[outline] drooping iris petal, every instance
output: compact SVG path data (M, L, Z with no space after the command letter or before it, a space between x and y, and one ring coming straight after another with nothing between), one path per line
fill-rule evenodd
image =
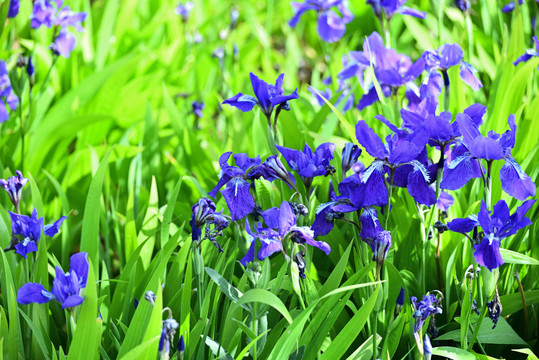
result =
M410 194L418 203L430 206L436 202L435 191L429 186L430 178L426 168L422 164L417 161L413 161L413 170L409 173L408 178L408 184L407 189Z
M257 257L261 261L275 253L281 251L282 249L282 244L280 241L271 239L264 239L260 238L262 244L261 247L258 252Z
M444 177L440 185L444 189L452 190L456 190L461 188L468 183L468 181L472 178L473 172L473 162L476 162L478 160L473 159L470 153L468 152L464 154L459 156L450 163L446 168L444 172Z
M475 248L474 257L478 264L483 266L487 268L491 271L496 268L502 265L504 261L501 256L499 249L500 247L500 243L499 239L495 238L490 239L485 236L479 245L475 245L474 248Z
M362 181L365 185L364 196L365 197L363 205L365 206L374 205L379 206L383 206L387 204L388 198L388 191L385 185L384 178L385 173L384 168L383 162L379 161L375 161L364 171Z
M38 250L37 245L34 241L27 238L24 241L20 242L15 245L15 252L24 257L25 258L27 258L27 254L31 252L35 252Z
M441 191L437 202L436 205L437 208L442 211L448 211L451 206L453 205L454 201L453 197L445 191Z
M470 217L466 218L458 218L453 220L447 224L447 225L451 231L462 233L468 233L473 230L476 226L479 226L479 222L476 215L471 215Z
M398 142L398 143L393 150L389 158L389 162L393 164L400 164L412 161L418 156L422 149L417 147L414 143L405 140Z
M79 288L85 288L86 286L89 268L88 255L86 252L80 252L71 256L70 261L70 270L73 270L77 275L79 282Z
M495 160L499 160L504 157L503 150L501 146L497 141L493 139L488 137L478 136L473 141L469 148L471 153L473 157L487 160L488 161Z
M288 202L282 202L279 211L279 227L278 225L280 235L283 237L296 222L296 218L295 218L293 210Z
M74 307L79 305L83 303L84 298L77 294L73 295L71 295L66 298L63 302L62 305L62 309L68 308L70 307Z
M377 215L377 210L373 207L369 206L364 208L359 220L362 226L360 236L365 242L367 238L368 239L374 239L375 235L379 232L383 230L378 220Z
M233 106L237 108L243 112L247 112L252 110L254 106L258 103L256 99L252 96L248 95L245 95L241 93L239 93L234 96L224 101L223 100L223 104L227 104Z
M27 283L18 290L17 295L17 302L24 305L32 303L40 303L38 304L46 303L54 299L54 295L45 289L42 284L34 283Z
M58 36L55 40L51 47L56 53L65 58L69 58L70 54L74 49L76 44L76 39L74 35L65 28L60 31Z
M248 264L246 263L252 262L254 261L255 253L256 238L253 238L251 241L251 245L250 245L248 250L246 254L240 261L240 262L244 267ZM246 223L246 227L248 226Z
M321 38L326 41L331 43L337 41L345 34L346 27L344 22L334 11L330 10L319 14L317 23L318 25L318 32Z
M389 154L383 142L373 130L368 126L364 120L360 120L356 126L356 136L359 142L366 150L371 156L375 158L382 159L389 156Z
M312 246L317 248L321 250L328 256L331 250L330 246L326 243L322 241L316 241L309 237L306 237L306 239L305 243Z
M462 62L462 64L460 68L460 72L459 74L461 79L469 86L474 90L477 91L483 86L481 82L474 74L476 71L471 65L465 62Z
M252 212L255 206L255 204L249 190L250 184L240 177L235 177L228 182L225 189L221 190L231 214L232 221L238 220L246 216Z
M403 15L407 15L418 18L423 19L427 18L426 17L426 13L421 11L417 10L404 6L402 6L399 10L398 12Z
M505 163L500 172L500 177L502 188L506 193L519 200L525 200L529 197L534 196L536 192L536 185L529 176L525 173L517 162L512 157L508 156L505 159Z
M44 226L43 229L44 234L50 237L54 236L55 235L59 232L59 228L67 217L66 216L62 216L62 217L53 223Z

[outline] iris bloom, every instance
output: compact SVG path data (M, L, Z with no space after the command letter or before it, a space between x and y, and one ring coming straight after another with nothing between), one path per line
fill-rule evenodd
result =
M352 167L357 161L362 152L362 151L358 146L350 142L345 144L342 151L341 166L343 178L348 171Z
M183 22L187 22L189 18L190 14L194 7L194 5L192 1L187 1L184 5L181 1L178 5L175 10L176 14L181 16Z
M292 208L288 202L284 201L279 208L274 207L263 212L262 217L267 227L265 229L259 222L253 233L247 220L245 224L247 232L250 236L251 244L247 253L241 261L244 266L249 262L254 261L255 253L256 239L259 239L261 246L256 255L259 260L263 260L276 252L283 251L283 243L287 238L298 244L307 244L315 247L329 254L331 249L327 243L313 240L314 235L313 231L308 227L297 225L297 218Z
M191 112L198 118L202 118L203 116L203 110L205 105L204 102L200 101L195 101L193 102L192 103L192 110Z
M460 66L460 78L475 91L479 90L483 85L479 79L473 74L477 71L471 65L463 61L463 52L459 45L455 44L445 44L441 46L436 50L429 50L424 52L422 56L427 73L427 75L423 82L421 89L422 95L426 93L433 97L437 97L441 94L442 83L447 89L449 86L449 78L446 71L453 66Z
M481 135L478 129L478 125L466 114L458 114L456 122L462 135L462 141L465 152L454 158L449 165L441 185L443 188L452 190L457 189L465 185L473 177L472 168L469 164L476 159L485 159L489 165L494 160L504 160L505 162L500 172L500 177L502 188L505 192L517 199L522 200L535 195L536 187L534 183L511 155L511 150L515 147L516 133L516 122L513 114L510 115L508 121L510 129L501 135L490 131L487 137Z
M276 110L274 121L274 128L275 128L278 115L281 110L290 110L288 101L294 99L298 99L297 88L291 95L284 95L283 84L284 74L280 74L276 81L275 86L262 80L252 73L250 73L251 84L256 97L239 93L223 102L223 104L227 104L235 107L244 112L251 111L255 105L258 105L268 120L268 124L271 128L271 116L274 110Z
M529 49L522 55L513 63L516 67L519 63L523 62L527 62L534 57L539 57L539 41L536 35L535 36L534 34L533 39L535 45L535 49Z
M418 18L425 19L426 13L404 6L407 0L367 0L366 3L372 7L373 11L377 17L381 18L382 13L386 19L390 20L395 14L399 13L399 14L412 16Z
M12 239L10 245L3 251L15 250L15 252L26 258L28 253L37 251L37 246L41 236L42 230L46 236L51 237L57 234L61 225L66 218L67 217L63 216L52 224L43 225L43 218L38 218L37 211L35 208L31 216L31 217L10 212L9 211L12 223Z
M435 175L430 171L426 162L425 146L428 139L427 133L422 129L409 133L397 128L382 117L378 116L376 118L388 126L395 134L386 138L385 144L364 121L360 120L356 126L356 136L359 142L371 156L376 158L361 176L361 180L365 187L363 205L375 205L382 206L388 203L388 192L384 178L387 170L397 176L390 176L390 182L396 180L395 186L407 187L410 194L417 202L427 205L435 204L435 197L429 186L434 180ZM400 170L400 166L407 166Z
M319 176L326 176L334 172L336 170L330 164L330 162L333 158L333 153L335 149L335 145L332 143L323 143L317 147L314 152L306 143L303 151L287 148L277 145L276 146L277 150L282 154L291 169L299 174L307 187L309 187L312 183L313 178Z
M507 12L511 12L514 10L515 6L515 1L510 1L510 2L503 6L502 8L502 12L507 13ZM519 5L522 5L524 1L525 0L518 0Z
M66 273L58 266L56 266L56 276L53 282L52 291L47 291L41 284L33 283L28 283L19 289L17 296L17 301L21 304L39 303L40 304L55 300L61 304L63 309L70 308L80 305L84 299L81 292L86 287L89 267L89 265L86 252L80 252L71 256L70 261L70 270Z
M310 10L315 10L318 15L318 32L323 41L332 43L339 40L344 35L346 28L346 24L350 22L354 17L353 16L346 6L344 0L305 0L305 3L293 2L290 4L295 8L296 12L293 18L289 21L289 25L294 28L297 24L301 16L306 12ZM333 9L335 6L342 15L342 17L337 14Z
M192 206L192 215L190 223L192 230L192 240L195 241L201 240L202 230L201 231L202 226L206 225L204 239L209 239L219 250L221 252L223 251L216 239L217 235L222 235L222 230L226 228L229 224L229 220L223 216L221 212L216 212L216 207L213 201L207 198L201 198L197 203ZM209 226L213 224L213 231Z
M169 359L170 346L173 341L176 330L179 326L178 322L171 318L169 318L162 321L162 333L160 339L158 348L159 354L161 359Z
M394 49L386 48L381 37L377 32L374 32L366 38L363 44L363 51L353 51L349 53L348 60L342 61L346 64L344 69L338 75L340 79L344 80L356 76L366 91L360 100L357 108L361 110L371 105L379 100L370 71L367 71L372 65L376 79L380 85L382 92L385 97L389 97L398 88L412 81L422 73L424 66L421 60L413 64L408 56L402 54L398 54Z
M18 169L15 176L11 176L6 180L0 178L0 186L4 188L7 192L11 201L19 213L19 209L22 192L22 188L25 186L29 179L24 178L21 172Z
M526 201L518 208L514 214L510 215L508 205L501 199L494 207L492 213L489 212L484 201L482 201L480 212L476 215L471 215L467 218L453 220L447 224L450 230L464 234L467 234L480 225L484 234L479 243L474 244L475 251L474 256L478 264L488 268L491 271L504 263L499 250L502 239L506 238L513 235L519 230L527 226L532 224L531 220L524 216L535 202L535 200L530 200Z
M219 190L226 185L226 188L221 191L225 199L231 214L232 221L238 220L250 214L255 209L255 203L250 191L250 181L260 178L262 174L260 171L261 160L259 155L255 158L250 158L245 154L234 154L233 157L237 166L231 166L227 164L232 152L226 152L220 156L219 162L221 169L221 173L220 178L215 188L208 193L211 197L215 198Z
M2 60L0 60L0 123L6 121L9 117L7 106L13 111L17 109L19 102L18 98L13 91L11 84L7 67L6 63Z

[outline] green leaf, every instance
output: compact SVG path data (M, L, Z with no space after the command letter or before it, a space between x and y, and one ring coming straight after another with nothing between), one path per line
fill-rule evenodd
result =
M526 345L526 343L512 328L503 317L500 317L497 324L496 328L492 329L493 323L486 318L481 324L477 338L477 341L483 344L497 344L520 345ZM460 338L460 330L453 330L436 338L436 340L453 340L458 341ZM470 331L468 334L468 341L471 340L472 335Z
M99 349L101 330L101 320L98 320L97 295L96 284L92 261L90 261L90 267L88 273L87 285L85 289L84 300L81 306L77 322L77 327L74 333L68 355L68 360L75 359L99 359Z
M94 177L91 182L86 201L82 225L80 250L87 252L90 262L96 266L94 270L94 277L98 277L99 251L100 242L99 235L102 188L106 170L108 166L108 158L111 152L110 149L102 159Z
M455 360L476 360L476 356L473 354L465 350L458 348L445 346L443 347L436 347L432 349L432 354L444 357Z
M289 323L292 323L292 318L286 307L282 301L278 297L272 293L266 290L260 289L250 289L237 300L236 304L240 305L252 302L257 302L269 305L282 314Z
M505 263L515 264L534 265L539 265L539 260L535 259L523 254L506 249L500 248L500 253Z

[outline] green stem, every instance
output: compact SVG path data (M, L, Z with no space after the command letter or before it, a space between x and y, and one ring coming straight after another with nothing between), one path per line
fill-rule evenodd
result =
M390 173L390 178L388 186L388 197L387 210L387 214L385 222L385 228L387 231L388 227L388 223L390 214L391 206L391 199L392 195L394 178L395 170L394 168L391 168Z
M465 18L467 31L468 39L468 59L471 61L473 54L473 29L471 19L468 11L466 11Z
M49 69L47 73L43 83L36 97L36 101L39 98L44 91L50 78L50 76L55 65L57 61L59 56L57 55L53 55L53 60Z
M21 97L19 107L20 128L21 144L21 172L25 173L24 172L24 168L25 150L25 139L24 122L22 110L22 95Z
M492 161L487 161L487 174L485 190L485 199L488 211L491 211L492 207L491 206L491 199L492 193L491 195L492 185L491 171L492 165Z
M257 335L258 337L258 319L257 315L258 307L258 303L254 302L253 305L253 310L251 320L251 328L256 338ZM253 360L257 360L257 341L255 341L253 345Z
M378 318L377 320L378 312L379 311L374 311L374 316L373 333L373 337L372 341L373 345L373 360L377 360L377 326Z
M442 70L442 74L444 85L444 109L445 111L449 111L450 101L450 82L448 74L446 70Z

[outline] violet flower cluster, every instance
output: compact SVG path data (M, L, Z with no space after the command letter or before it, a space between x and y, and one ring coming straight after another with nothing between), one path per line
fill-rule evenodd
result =
M15 94L12 87L8 72L7 65L3 60L0 60L0 123L5 122L9 118L8 107L13 111L15 111L19 104L19 99Z
M69 6L63 6L63 0L36 0L33 5L31 20L31 28L38 29L42 26L55 28L55 38L50 47L53 53L69 59L70 53L74 50L76 43L76 39L74 34L68 30L71 26L81 33L84 29L81 24L87 18L87 13L83 12L73 12Z

